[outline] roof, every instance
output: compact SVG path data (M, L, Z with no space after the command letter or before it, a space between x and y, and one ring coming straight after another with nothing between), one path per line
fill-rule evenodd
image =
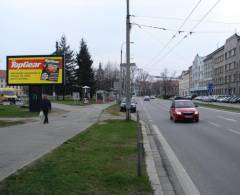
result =
M224 44L223 46L217 49L208 55L207 54L206 58L203 60L206 61L212 58L214 54L218 53L219 51L224 50Z
M0 70L0 77L1 79L5 79L6 77L6 71L4 70Z

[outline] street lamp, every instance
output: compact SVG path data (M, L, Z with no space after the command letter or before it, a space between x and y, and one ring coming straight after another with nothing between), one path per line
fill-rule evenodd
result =
M121 45L120 60L120 84L119 97L119 101L121 101L122 91L122 81L124 84L123 85L125 90L125 73L123 76L123 71L122 66L123 62L122 61L123 47L126 43L127 42L123 42ZM130 42L130 44L132 44L135 42Z

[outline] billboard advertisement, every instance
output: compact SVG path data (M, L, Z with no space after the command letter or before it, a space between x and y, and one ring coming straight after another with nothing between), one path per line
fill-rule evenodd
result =
M64 56L48 55L46 56L8 56L7 59L7 81L8 85L30 85L37 84L35 85L54 84L63 84L64 80Z

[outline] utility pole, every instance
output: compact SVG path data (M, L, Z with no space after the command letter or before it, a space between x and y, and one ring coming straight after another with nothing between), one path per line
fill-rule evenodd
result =
M127 0L127 8L126 25L126 101L126 120L130 120L130 110L131 102L130 85L130 30L131 26L130 22L129 5L129 0Z
M123 78L122 71L122 45L121 47L120 62L120 82L119 97L119 101L121 104L122 94L122 82L123 84L122 79Z

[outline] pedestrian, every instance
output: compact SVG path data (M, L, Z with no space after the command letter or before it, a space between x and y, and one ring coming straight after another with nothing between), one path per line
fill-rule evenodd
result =
M44 115L44 119L43 123L45 124L49 122L48 119L48 114L51 110L51 103L47 96L48 95L43 95L43 98L41 104L41 110L42 110Z

